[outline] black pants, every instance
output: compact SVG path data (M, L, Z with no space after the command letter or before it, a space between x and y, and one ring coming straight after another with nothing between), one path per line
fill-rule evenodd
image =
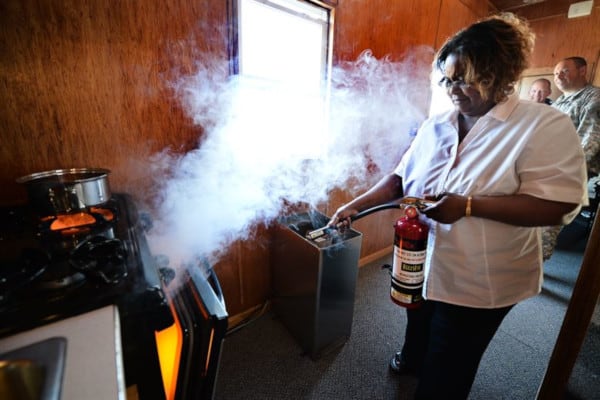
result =
M467 398L476 374L482 356L502 321L513 306L494 309L482 309L465 307L434 301L424 301L418 309L407 309L408 320L405 339L402 351L402 357L407 364L418 371L419 380L415 396L419 400L431 399L458 400Z

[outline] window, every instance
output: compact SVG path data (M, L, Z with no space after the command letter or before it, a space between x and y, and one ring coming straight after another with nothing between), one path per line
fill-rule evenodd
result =
M237 90L232 99L232 117L228 122L229 127L235 126L237 131L252 131L252 135L246 135L234 140L246 149L259 149L267 145L278 149L270 156L274 160L261 160L261 162L284 162L280 159L311 159L320 157L324 148L313 145L317 141L323 142L327 135L327 111L328 79L331 68L331 48L333 9L319 1L299 0L234 0L233 18L231 44L230 64ZM289 141L296 138L304 138L290 148Z
M237 20L238 24L237 39L237 73L246 77L267 79L311 89L322 89L330 69L332 10L313 2L294 0L238 0Z
M430 90L431 88L431 100L429 110L429 116L433 115L438 114L445 111L453 109L453 105L448 95L446 90L438 85L438 83L443 76L439 71L435 70L432 76Z

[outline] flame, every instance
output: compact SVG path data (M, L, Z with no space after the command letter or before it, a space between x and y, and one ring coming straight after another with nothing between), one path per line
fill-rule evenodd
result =
M66 214L57 216L55 220L51 223L50 228L52 230L62 230L79 226L93 224L96 222L95 218L91 215L84 212L73 214Z
M82 212L71 214L63 214L55 216L49 216L41 218L42 222L52 221L50 225L50 230L55 231L61 231L65 234L76 233L80 231L78 227L95 224L97 222L97 218L101 217L104 221L109 222L114 219L114 214L110 209L95 207L90 207L90 212Z
M173 400L175 396L178 372L180 362L182 345L182 327L175 311L173 303L170 301L170 307L175 321L174 324L160 331L155 332L155 340L156 340L160 366L166 396L166 400Z
M114 215L112 211L110 209L104 208L95 207L91 207L90 210L92 213L100 215L104 218L105 221L111 221L114 219Z

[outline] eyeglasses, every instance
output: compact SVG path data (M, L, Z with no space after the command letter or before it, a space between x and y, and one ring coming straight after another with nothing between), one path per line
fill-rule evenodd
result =
M470 84L465 82L463 78L459 78L454 80L451 80L447 77L443 77L438 83L440 87L444 88L445 89L449 89L457 86L462 90L463 90L468 88L472 86Z

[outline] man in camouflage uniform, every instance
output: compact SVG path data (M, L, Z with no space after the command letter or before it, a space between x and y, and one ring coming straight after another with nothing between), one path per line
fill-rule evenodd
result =
M568 114L572 121L580 138L587 162L590 196L599 196L595 191L596 184L599 179L598 175L600 171L600 88L593 86L587 82L587 64L585 59L581 57L570 57L562 60L554 67L554 83L564 93L554 101L552 106ZM561 226L543 228L543 252L544 260L549 259L554 249Z

